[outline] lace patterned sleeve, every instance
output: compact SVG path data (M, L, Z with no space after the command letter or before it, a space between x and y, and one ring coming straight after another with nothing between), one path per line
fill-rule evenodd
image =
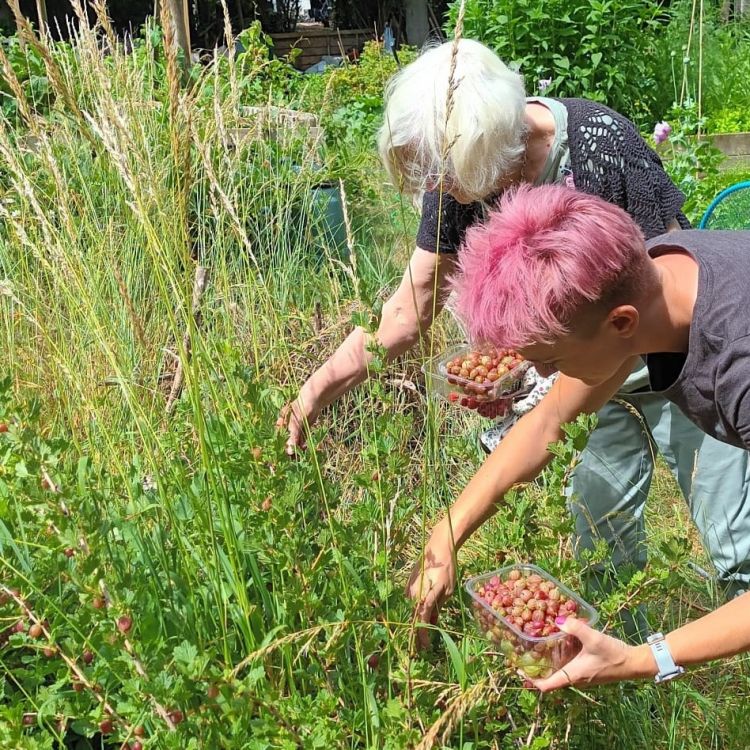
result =
M670 222L676 218L682 228L689 228L690 224L681 210L685 198L666 173L659 157L647 144L631 121L604 105L583 99L562 99L568 111L568 131L573 177L577 189L596 195L625 209L639 225L647 239L666 232Z

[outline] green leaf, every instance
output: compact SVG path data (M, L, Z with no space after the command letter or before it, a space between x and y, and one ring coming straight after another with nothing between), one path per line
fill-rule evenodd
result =
M466 690L466 678L465 661L454 640L445 630L439 630L447 649L456 678L462 690Z
M248 671L244 678L244 682L251 688L255 687L258 683L266 677L266 672L264 667L260 666L261 667L254 667Z
M391 720L401 720L406 714L406 709L401 702L391 697L387 702L382 714Z
M378 703L374 693L372 685L368 685L366 689L365 696L369 715L372 726L376 731L380 729L381 723L378 708Z
M534 750L542 750L551 746L551 741L549 737L545 735L546 736L539 736L535 737L530 747Z
M198 652L196 646L185 640L179 645L174 648L173 655L175 660L186 667L189 671L195 662Z

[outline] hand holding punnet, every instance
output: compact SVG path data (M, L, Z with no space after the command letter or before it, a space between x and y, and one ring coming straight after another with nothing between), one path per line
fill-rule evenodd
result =
M530 680L531 684L543 693L570 686L594 685L656 674L656 666L652 659L653 669L649 670L648 660L638 665L641 656L649 656L642 650L632 646L592 628L580 619L559 617L556 621L560 630L577 638L581 645L581 650L573 659L547 678Z

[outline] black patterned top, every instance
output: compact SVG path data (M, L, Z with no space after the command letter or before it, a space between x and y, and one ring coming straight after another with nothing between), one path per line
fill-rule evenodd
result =
M600 197L625 209L641 228L647 239L665 232L669 223L675 218L684 230L691 226L681 210L685 197L665 172L660 158L647 144L631 121L602 104L586 99L558 99L568 111L568 144L573 183L577 189ZM421 220L417 236L417 246L427 251L456 252L468 227L483 218L485 209L482 203L460 204L449 195L443 194L441 202L437 190L424 193ZM438 224L440 239L438 243Z

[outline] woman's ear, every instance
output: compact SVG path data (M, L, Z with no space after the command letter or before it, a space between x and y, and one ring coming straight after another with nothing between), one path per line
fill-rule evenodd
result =
M620 305L610 311L606 319L606 325L611 327L614 333L621 338L631 338L635 333L638 327L639 321L639 312L633 305Z

